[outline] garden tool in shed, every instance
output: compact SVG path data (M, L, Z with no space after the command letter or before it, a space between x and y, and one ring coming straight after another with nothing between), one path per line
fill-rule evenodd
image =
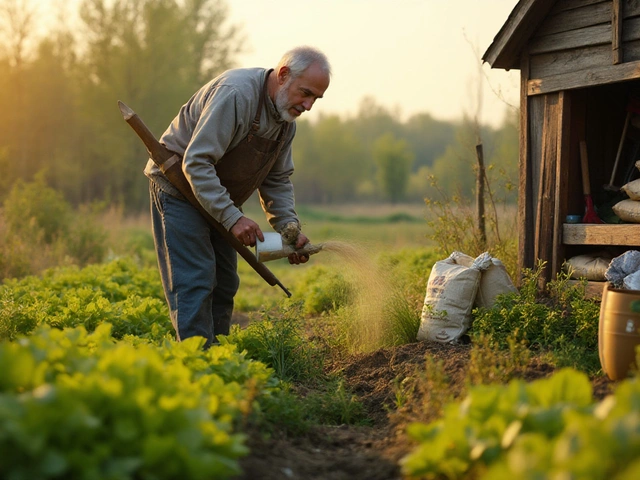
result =
M591 195L587 149L586 141L582 140L580 142L580 156L582 176L583 190L585 201L585 213L583 219L583 223L600 224L603 222L596 213Z
M622 154L625 142L627 138L628 130L633 114L640 114L640 100L634 94L631 98L626 108L627 112L620 140L609 183L602 187L607 191L618 191L619 187L614 184L614 182L618 167ZM635 157L630 159L632 163L636 160L635 156L638 154L638 146L636 142L634 144L632 156Z

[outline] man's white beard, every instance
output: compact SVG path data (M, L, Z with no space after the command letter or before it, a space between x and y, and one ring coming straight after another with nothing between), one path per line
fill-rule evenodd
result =
M287 111L293 106L289 104L289 91L290 85L293 79L289 78L276 95L275 101L275 105L278 112L283 120L290 123L295 121L296 118Z

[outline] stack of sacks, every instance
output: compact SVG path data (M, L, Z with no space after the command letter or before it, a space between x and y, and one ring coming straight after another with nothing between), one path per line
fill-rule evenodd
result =
M461 252L454 252L448 258L435 263L430 273L417 339L423 341L436 341L442 343L456 343L469 328L472 320L472 307L492 308L498 295L517 291L502 263L485 252L475 259Z
M609 267L605 273L605 278L616 288L620 288L632 290L640 290L640 251L630 250L615 258L611 262Z
M612 208L613 212L623 221L633 223L640 223L640 179L637 179L622 186L621 189L629 198L616 203ZM635 166L640 170L640 161L636 161Z

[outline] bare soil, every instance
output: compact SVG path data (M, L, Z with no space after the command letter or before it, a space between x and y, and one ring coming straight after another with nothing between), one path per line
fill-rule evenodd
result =
M244 473L238 480L280 480L285 479L318 480L387 480L402 479L398 461L411 451L414 445L404 432L410 416L399 413L395 408L396 383L398 378L406 378L425 370L425 357L429 356L441 362L453 397L459 397L465 390L465 378L471 349L471 345L448 345L426 342L418 342L390 349L384 349L369 354L356 355L326 367L328 371L339 371L343 374L346 384L358 397L363 404L372 422L372 426L319 426L302 437L288 438L266 438L257 431L249 440L250 454L240 462ZM555 369L550 365L533 361L522 373L522 378L531 381L551 375ZM611 391L611 383L605 376L592 379L595 399L601 399Z

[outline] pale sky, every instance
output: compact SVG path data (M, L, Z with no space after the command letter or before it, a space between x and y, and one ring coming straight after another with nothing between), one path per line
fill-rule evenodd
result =
M307 44L323 50L332 64L332 82L323 99L317 101L311 112L304 114L302 118L314 119L320 114L354 115L363 97L370 96L380 105L393 110L398 109L403 118L415 113L428 113L440 120L457 120L466 114L474 116L478 105L478 82L482 82L482 105L480 122L498 126L503 121L507 103L517 108L519 100L519 72L490 69L488 64L480 67L480 60L518 0L276 0L227 0L231 23L241 25L246 38L246 53L238 58L239 66L274 66L284 52L293 46Z

